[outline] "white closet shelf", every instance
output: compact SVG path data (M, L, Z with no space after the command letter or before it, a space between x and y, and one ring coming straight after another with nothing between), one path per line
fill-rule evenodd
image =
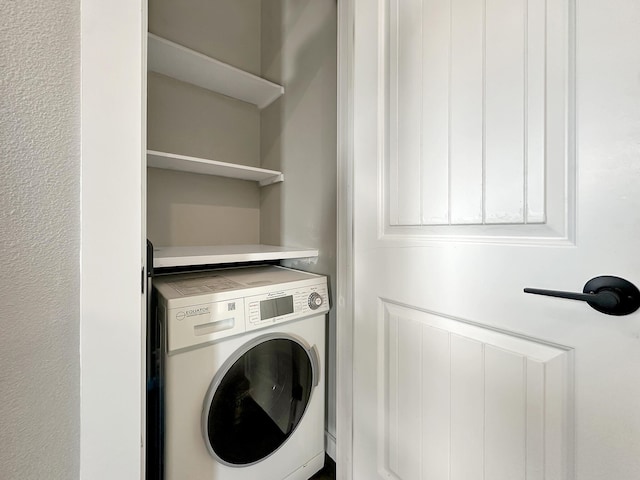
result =
M257 181L260 186L264 186L283 181L284 177L282 172L247 166L199 158L163 152L147 150L147 166L155 168L226 177L253 181Z
M265 245L226 245L224 246L200 246L178 247L154 247L154 268L178 267L202 265L211 265L229 263L268 261L301 258L318 257L318 249L297 248Z
M148 70L158 73L243 101L256 105L260 109L265 108L284 93L284 87L247 72L170 41L149 33L148 38Z

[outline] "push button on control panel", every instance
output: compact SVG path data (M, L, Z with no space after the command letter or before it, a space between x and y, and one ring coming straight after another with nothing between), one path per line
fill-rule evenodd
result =
M314 292L309 295L308 300L308 305L312 310L316 310L317 309L322 305L323 301L321 295L316 292Z

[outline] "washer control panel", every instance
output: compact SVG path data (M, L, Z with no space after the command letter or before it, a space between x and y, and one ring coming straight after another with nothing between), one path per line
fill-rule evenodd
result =
M246 326L247 330L258 328L281 322L292 320L313 314L323 313L329 310L329 304L326 283L322 282L317 285L300 287L286 290L275 291L260 295L245 298Z
M204 345L245 332L307 317L322 317L330 308L327 277L278 266L251 266L245 267L165 276L154 280L154 287L158 294L158 315L166 325L166 340L169 354Z

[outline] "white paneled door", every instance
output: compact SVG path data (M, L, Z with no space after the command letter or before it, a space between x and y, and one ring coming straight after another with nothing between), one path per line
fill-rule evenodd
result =
M619 276L640 284L640 1L624 0L355 0L353 71L354 184L353 478L357 480L637 480L640 476L640 311L626 315L604 315L584 302L523 293L525 287L581 292L588 279L603 275Z

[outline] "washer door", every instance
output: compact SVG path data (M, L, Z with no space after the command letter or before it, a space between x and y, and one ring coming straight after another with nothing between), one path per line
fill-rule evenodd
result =
M208 451L217 460L225 465L238 467L252 465L271 455L289 438L301 420L311 397L312 390L319 378L317 349L307 346L301 339L285 334L269 334L258 337L244 345L227 360L213 379L205 398L202 418L203 434Z

